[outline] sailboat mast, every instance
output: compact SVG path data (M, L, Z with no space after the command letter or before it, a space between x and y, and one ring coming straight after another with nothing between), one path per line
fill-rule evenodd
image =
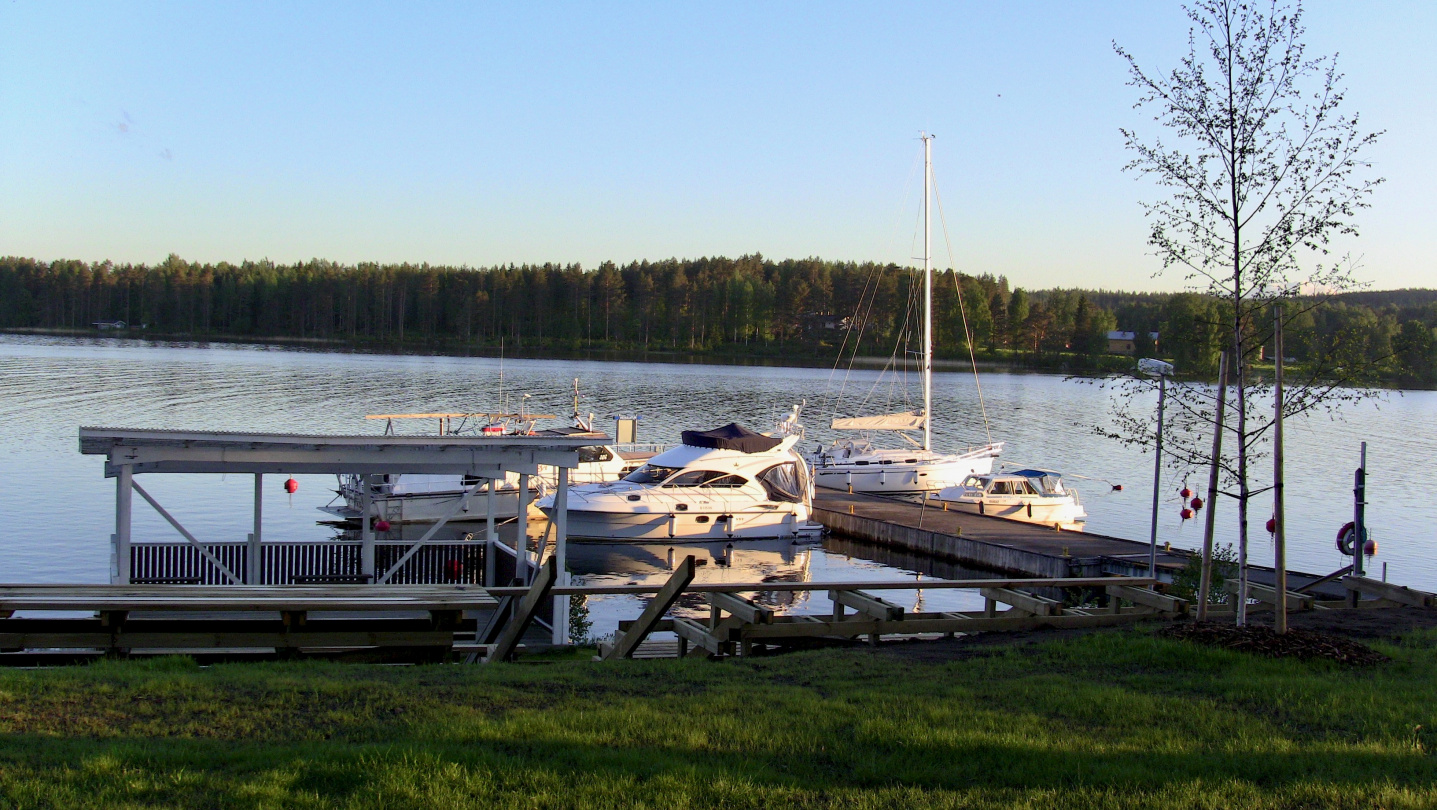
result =
M931 150L932 135L923 133L925 165L923 213L924 241L924 306L922 378L924 409L923 434L923 447L926 452L932 449L931 433L932 349L932 284L930 203L932 183Z

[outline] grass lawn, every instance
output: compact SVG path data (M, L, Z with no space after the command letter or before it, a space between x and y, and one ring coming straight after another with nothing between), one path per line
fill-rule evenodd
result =
M668 661L595 664L575 659L486 667L451 665L395 667L307 662L197 666L185 659L101 663L91 666L0 673L0 807L711 807L1437 807L1437 631L1421 631L1376 647L1395 660L1365 670L1213 650L1126 630L984 651L960 660L903 647L825 650L741 661Z

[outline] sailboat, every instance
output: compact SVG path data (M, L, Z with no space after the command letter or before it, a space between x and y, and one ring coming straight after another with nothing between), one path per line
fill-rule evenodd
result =
M841 440L808 456L816 485L861 493L902 496L924 496L948 487L960 486L969 476L989 473L1002 449L1002 442L993 442L952 453L936 452L932 446L932 290L933 282L930 203L933 193L931 150L933 136L926 133L921 136L924 143L924 187L923 210L924 248L922 356L922 410L863 417L834 418L831 425L833 430L861 432L865 438ZM876 446L866 437L877 431L895 431L909 443L909 447L881 448ZM921 444L908 435L922 430Z

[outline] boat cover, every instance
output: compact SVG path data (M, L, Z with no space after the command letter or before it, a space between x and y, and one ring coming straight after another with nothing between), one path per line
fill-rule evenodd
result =
M780 444L782 440L753 432L735 423L731 423L726 426L707 431L683 431L681 435L682 444L690 446L717 449L735 450L745 453L754 453L768 451Z
M836 418L832 420L831 428L837 430L919 430L923 428L924 418L921 414L911 412L899 413L865 417L845 418Z

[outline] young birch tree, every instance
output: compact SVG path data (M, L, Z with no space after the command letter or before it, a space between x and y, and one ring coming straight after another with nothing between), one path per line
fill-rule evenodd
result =
M1187 53L1168 75L1147 72L1130 52L1114 43L1140 96L1134 108L1149 113L1160 134L1121 130L1133 157L1125 169L1155 183L1165 196L1142 204L1150 223L1149 240L1165 271L1180 271L1191 289L1219 300L1232 363L1230 413L1222 465L1225 491L1238 502L1239 555L1246 565L1249 501L1263 491L1252 484L1251 466L1272 429L1270 384L1252 374L1251 365L1271 336L1274 311L1290 319L1315 306L1320 297L1357 286L1352 259L1331 254L1333 239L1356 235L1355 217L1382 179L1364 179L1370 165L1360 157L1381 133L1360 131L1358 116L1340 111L1344 96L1335 56L1309 58L1304 52L1301 2L1289 5L1278 0L1198 0L1183 8L1191 22ZM1285 415L1330 409L1368 394L1364 371L1372 365L1344 352L1344 340L1285 381ZM1164 447L1175 467L1192 469L1210 464L1214 391L1206 386L1169 386L1170 421ZM1134 445L1152 443L1152 413L1129 396L1116 398L1113 429L1100 431ZM1153 381L1131 378L1122 383L1129 394L1153 385Z

